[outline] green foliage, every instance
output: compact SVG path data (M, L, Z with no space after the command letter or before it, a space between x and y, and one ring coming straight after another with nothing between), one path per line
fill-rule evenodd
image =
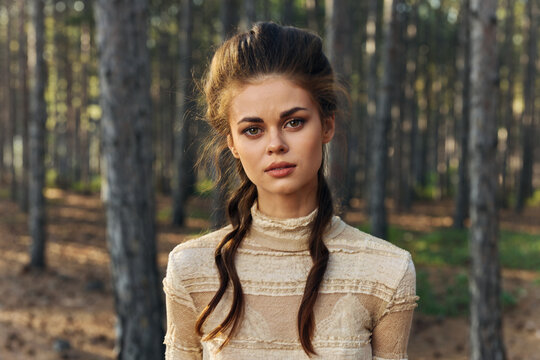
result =
M420 298L418 308L421 312L429 315L444 316L457 316L467 314L469 307L470 301L468 289L468 276L464 273L459 273L449 280L442 289L436 290L433 286L426 271L419 270L417 273L417 293Z
M540 271L540 234L529 234L507 231L500 231L500 237L499 248L501 263L502 267Z
M424 233L408 231L398 227L390 226L388 236L389 241L409 251L412 256L417 267L417 293L420 298L419 303L419 311L428 315L441 316L458 316L465 315L469 312L470 297L468 287L468 277L466 271L470 262L468 241L469 241L468 229L440 228L428 233ZM540 235L506 231L500 231L499 243L500 261L502 267L540 271ZM437 280L429 277L429 273L421 268L427 267L443 269L447 266L456 267L462 269L459 273L448 279L441 275L436 276ZM516 293L503 291L501 297L502 307L511 307L517 305L521 296L519 288ZM369 224L364 224L358 229L369 232ZM540 277L535 281L540 287Z
M97 175L93 177L92 178L89 183L86 183L81 181L77 181L72 184L72 190L79 193L86 194L92 194L99 193L101 189L101 176Z
M46 170L45 179L45 186L48 187L56 187L57 180L58 178L58 174L56 170L51 168L50 168Z
M449 228L439 229L429 233L419 234L414 234L410 232L404 232L401 237L389 237L390 240L398 245L410 251L416 262L423 265L467 265L469 256L468 251L468 235L466 230Z
M214 187L214 185L213 181L209 178L204 178L196 183L195 187L195 191L198 196L204 197L206 198L210 196Z
M426 186L416 186L415 189L416 196L420 199L425 200L432 200L436 199L438 193L437 174L436 172L430 172L427 176L426 182Z
M420 298L419 303L418 310L425 314L444 317L466 316L469 312L470 304L470 298L468 276L465 271L461 271L448 280L444 286L441 286L439 281L435 283L430 282L427 271L422 270L417 271L417 294ZM520 290L518 289L516 294L503 290L501 294L501 303L504 308L517 306L520 295ZM437 290L435 286L441 287Z
M172 217L172 207L168 206L166 206L157 210L156 217L156 221L161 222L170 222L170 220Z
M469 250L468 245L469 237L467 229L441 228L429 233L417 233L391 228L389 232L389 240L399 246L406 249L411 253L417 264L430 266L437 265L467 266L469 262ZM540 271L540 235L521 233L504 230L500 232L499 249L501 266L508 268L524 269Z
M540 206L540 188L533 193L532 197L529 198L526 203L528 207L529 206Z

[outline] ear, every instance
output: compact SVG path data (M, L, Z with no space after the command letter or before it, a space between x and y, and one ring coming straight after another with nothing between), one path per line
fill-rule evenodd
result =
M231 135L227 135L227 144L233 156L238 159L239 157L238 153L235 148L234 145Z
M322 140L324 144L328 143L333 137L335 133L335 114L332 114L332 115L328 117L323 120L323 125Z

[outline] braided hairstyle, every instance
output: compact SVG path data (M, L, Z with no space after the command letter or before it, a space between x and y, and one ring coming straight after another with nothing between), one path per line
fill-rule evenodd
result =
M334 115L337 110L337 93L342 90L336 82L334 74L329 62L322 50L322 41L320 37L308 31L267 22L255 24L248 32L237 34L223 43L215 53L203 82L203 86L206 103L206 120L214 130L213 139L208 142L206 150L212 149L215 155L213 159L216 164L225 157L231 164L225 168L235 169L241 184L231 195L227 208L228 217L233 229L223 237L215 251L215 262L218 270L220 285L212 299L199 316L196 325L196 332L202 336L202 326L221 300L228 286L232 285L233 293L232 305L228 314L222 322L205 336L204 340L209 340L229 329L228 335L220 349L227 344L238 328L243 314L244 302L242 287L235 267L235 255L252 222L250 209L257 197L257 189L247 176L239 160L229 155L226 138L230 133L228 111L236 90L267 75L283 76L309 93L317 107L322 121ZM301 345L308 356L316 354L312 341L315 326L313 310L328 263L329 251L323 241L323 233L333 217L332 195L324 175L325 150L317 175L318 179L317 196L318 210L310 228L309 250L313 263L308 275L297 319L298 332Z

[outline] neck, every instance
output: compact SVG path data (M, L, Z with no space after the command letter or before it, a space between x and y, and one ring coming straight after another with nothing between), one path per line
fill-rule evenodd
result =
M313 191L308 191L298 195L286 194L288 195L279 195L273 194L269 197L263 192L258 192L257 203L259 211L266 216L279 219L299 218L307 215L317 208L316 189Z

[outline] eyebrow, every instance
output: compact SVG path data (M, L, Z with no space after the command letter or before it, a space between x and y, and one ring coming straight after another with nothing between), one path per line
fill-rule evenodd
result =
M307 108L301 107L294 107L292 108L284 111L280 113L280 118L288 117L289 116L299 111L304 110L308 110ZM239 124L245 122L258 123L262 123L263 121L261 118L257 117L245 117L236 123Z

